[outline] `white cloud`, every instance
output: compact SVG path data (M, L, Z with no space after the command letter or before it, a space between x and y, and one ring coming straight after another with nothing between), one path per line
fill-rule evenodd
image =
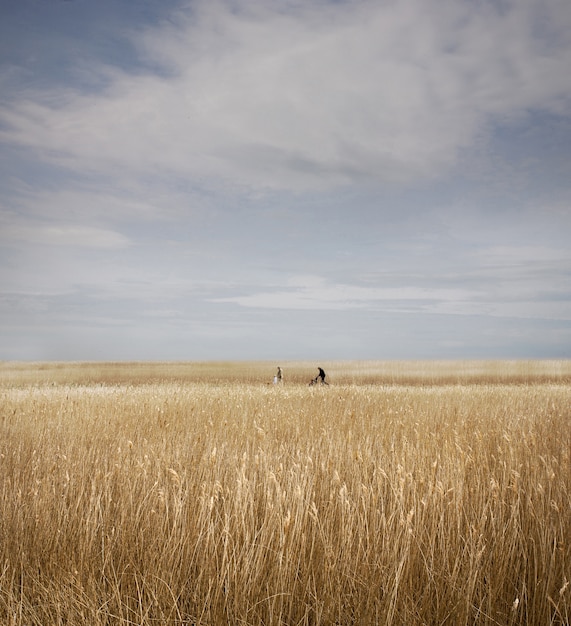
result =
M477 293L465 289L433 288L412 286L395 288L377 287L365 287L347 284L338 284L330 283L318 277L301 276L292 278L288 282L291 287L286 290L277 290L263 291L253 294L211 299L215 302L224 302L237 304L242 307L295 310L346 310L360 308L368 308L377 309L385 307L401 310L421 310L425 303L436 301L454 301L477 297Z
M554 320L571 320L571 299L569 295L569 275L571 264L561 264L570 257L560 250L531 247L489 249L476 255L468 254L462 259L456 259L457 267L447 275L429 269L410 276L402 275L396 270L379 276L376 284L365 286L356 284L331 282L319 276L309 275L294 276L285 281L286 288L268 287L228 297L211 297L210 302L233 304L247 308L311 311L316 310L344 311L361 310L442 315L483 316ZM389 282L400 286L384 286Z
M92 248L108 249L128 247L130 240L122 234L112 230L77 224L43 224L22 220L4 225L1 239L22 243L45 246Z
M52 356L61 357L65 337L79 337L86 324L97 330L96 354L116 354L117 342L130 354L196 356L199 345L205 358L227 355L229 341L240 347L234 356L330 350L351 359L394 343L394 354L441 354L443 338L458 351L469 343L472 354L503 353L497 345L516 345L515 354L568 354L570 252L567 242L570 222L568 177L571 84L566 78L571 61L571 6L567 0L305 0L189 0L188 6L146 29L130 33L141 63L132 67L133 51L114 68L103 61L119 57L116 49L100 55L101 42L69 39L78 55L69 68L40 74L27 66L4 81L0 117L2 199L0 203L0 317L13 354L29 354L22 346L45 341ZM113 7L105 23L123 36L125 24ZM39 48L59 36L38 23ZM15 59L27 55L26 33L17 33L20 49ZM115 323L122 330L105 342L104 336ZM76 20L84 17L82 2L77 5ZM53 70L53 58L40 67ZM355 333L332 332L350 326ZM417 353L419 337L427 349Z
M107 85L99 94L84 94L74 89L24 94L1 113L2 139L32 148L44 159L76 169L107 174L169 172L182 176L223 178L233 183L272 188L326 187L359 180L402 181L437 175L454 164L460 149L471 145L493 119L512 120L532 109L568 112L571 84L563 79L571 65L571 12L566 2L557 0L505 2L459 3L453 0L412 0L397 3L357 2L292 4L285 8L258 1L239 8L228 2L203 0L171 22L146 31L136 42L145 58L162 67L161 75L99 67Z

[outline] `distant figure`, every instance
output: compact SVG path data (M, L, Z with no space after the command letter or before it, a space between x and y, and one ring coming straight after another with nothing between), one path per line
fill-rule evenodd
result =
M324 371L321 367L318 367L318 373L317 377L310 382L310 385L314 385L319 383L323 385L323 384L328 385L328 384L325 380L326 375Z
M281 367L278 366L277 370L277 374L274 377L274 384L281 384L283 380L283 376Z

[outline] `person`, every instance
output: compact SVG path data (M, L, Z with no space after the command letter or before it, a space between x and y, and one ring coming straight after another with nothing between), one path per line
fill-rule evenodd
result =
M328 384L325 380L326 375L324 371L321 367L318 367L318 374L315 379L313 379L310 383L310 385L314 385L319 383L323 385L323 384L328 385Z
M277 369L277 373L274 377L274 384L281 384L283 380L283 376L281 367L279 365Z

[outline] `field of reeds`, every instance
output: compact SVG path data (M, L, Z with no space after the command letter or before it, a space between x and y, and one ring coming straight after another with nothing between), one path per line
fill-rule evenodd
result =
M394 625L571 624L571 361L528 362L324 363L330 386L307 386L317 369L308 363L283 363L284 384L270 385L276 366L266 363L0 364L0 623L8 626L57 625Z

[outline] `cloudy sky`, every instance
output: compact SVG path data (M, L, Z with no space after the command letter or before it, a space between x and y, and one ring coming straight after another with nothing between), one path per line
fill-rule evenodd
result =
M459 358L571 358L571 2L563 0L106 0L0 0L0 360L406 359Z

